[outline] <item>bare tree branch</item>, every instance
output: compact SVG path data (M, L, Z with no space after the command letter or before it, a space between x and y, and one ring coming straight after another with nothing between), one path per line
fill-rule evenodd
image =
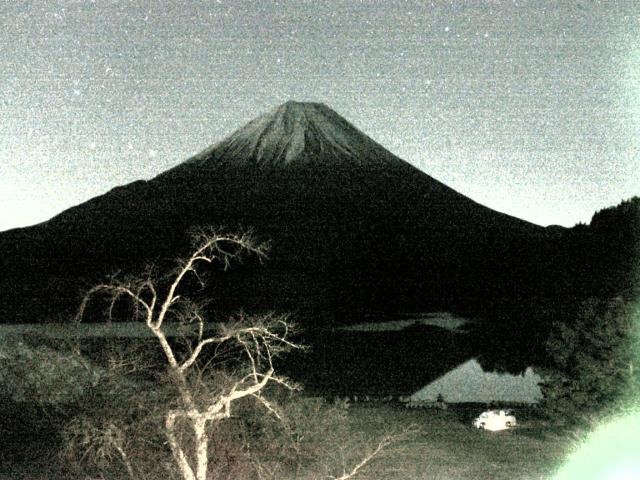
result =
M379 442L373 450L364 456L361 461L354 466L349 472L343 471L342 475L338 477L333 476L327 477L331 480L347 480L352 478L356 476L360 471L364 467L369 463L382 451L387 447L394 442L394 438L386 434Z
M221 234L211 229L200 229L193 234L194 248L189 257L179 262L175 270L159 284L154 282L150 270L146 277L97 285L88 291L82 301L76 319L81 322L91 297L104 293L110 297L108 314L110 318L119 299L124 296L133 302L135 319L142 317L153 336L157 339L166 358L169 373L177 388L181 405L168 411L165 416L165 432L175 461L184 480L206 480L208 465L209 424L231 416L231 404L241 398L252 397L278 418L282 418L271 403L260 393L270 381L288 388L298 388L284 379L274 375L273 357L286 350L300 347L290 339L291 327L286 318L271 314L261 318L248 318L241 314L239 320L220 327L218 332L207 337L205 327L206 320L202 309L179 291L187 275L192 273L198 282L203 283L197 267L217 261L226 269L232 260L239 260L242 253L252 253L260 259L265 258L266 245L257 243L251 233L237 234ZM220 347L227 344L237 345L250 372L213 395L199 392L203 371L217 355ZM195 323L195 339L187 337L187 353L176 351L168 339L165 324L170 315L184 324ZM195 452L188 455L176 428L179 423L190 427L195 437ZM207 345L215 345L214 355L203 367L197 363ZM195 385L190 373L197 364Z
M219 338L211 337L204 340L199 341L195 348L191 354L178 368L182 372L186 371L190 367L195 363L199 356L205 346L211 343L221 343L229 339L229 337L225 337Z

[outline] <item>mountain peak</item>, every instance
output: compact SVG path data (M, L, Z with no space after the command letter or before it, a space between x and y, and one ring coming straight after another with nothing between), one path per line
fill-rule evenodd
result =
M396 157L351 124L341 116L323 103L291 101L287 102L254 119L225 139L190 160L193 162L206 163L213 161L217 163L253 164L261 166L287 166L293 164L315 164L329 166L340 164L368 165L375 164L403 162Z
M288 101L275 108L278 110L282 110L291 112L293 111L314 110L319 108L330 109L324 103L314 102L304 102L293 100L288 100Z

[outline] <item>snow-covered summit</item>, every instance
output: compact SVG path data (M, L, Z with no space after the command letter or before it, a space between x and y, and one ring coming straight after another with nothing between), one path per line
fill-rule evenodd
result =
M251 121L225 139L191 159L194 162L206 162L212 159L226 162L255 164L262 166L284 166L297 163L331 166L338 162L342 164L346 162L357 165L385 164L403 162L359 130L332 109L321 103L313 103L289 101Z

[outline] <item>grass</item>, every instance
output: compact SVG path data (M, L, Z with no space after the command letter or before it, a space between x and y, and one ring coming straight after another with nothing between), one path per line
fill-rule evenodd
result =
M379 462L373 463L361 478L383 478L391 480L454 479L466 480L477 479L548 479L565 458L571 444L569 437L545 430L545 426L529 412L520 417L521 425L516 429L499 432L478 431L470 426L471 418L481 412L480 408L456 407L445 410L408 410L398 406L382 404L371 407L358 406L351 408L349 418L355 431L365 432L372 437L390 426L402 429L414 424L420 428L419 434L394 446Z
M370 450L383 433L391 430L403 432L417 425L419 433L394 444L367 466L357 478L362 480L367 479L409 480L546 479L561 465L572 443L569 436L549 430L536 416L535 411L519 410L515 412L521 425L517 429L493 433L472 428L471 419L481 411L482 407L454 406L446 410L426 409L422 410L406 409L400 404L371 403L354 405L349 408L347 417L353 434L353 441L362 444L362 451ZM63 467L57 466L55 433L44 418L33 418L32 422L13 425L13 431L7 427L7 421L5 417L0 456L0 480L59 480L70 478L63 473ZM343 466L348 470L354 465L351 460ZM345 451L353 449L353 445L345 445ZM331 461L339 464L340 458ZM12 414L5 410L3 414ZM298 474L297 478L306 478Z

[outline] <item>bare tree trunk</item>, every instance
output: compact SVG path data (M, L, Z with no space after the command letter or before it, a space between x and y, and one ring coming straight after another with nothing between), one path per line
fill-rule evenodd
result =
M206 430L207 421L203 418L199 417L194 419L193 423L196 439L196 451L197 473L197 480L206 480L208 464L208 443L209 439Z
M183 480L197 480L183 450L182 449L175 435L175 422L178 416L177 412L170 412L167 416L165 420L166 433L172 453L182 476Z

